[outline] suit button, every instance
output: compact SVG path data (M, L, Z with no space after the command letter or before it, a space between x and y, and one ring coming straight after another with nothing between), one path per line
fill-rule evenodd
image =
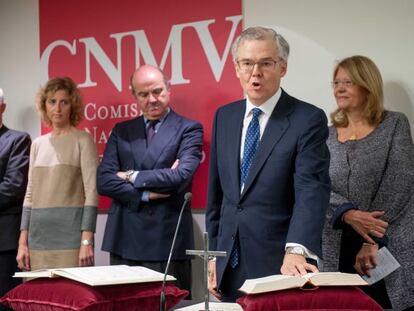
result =
M141 185L145 187L146 186L146 182L145 182Z
M241 205L237 205L237 208L238 212L239 212L243 211L243 207Z
M232 240L235 240L235 235L233 235L231 236Z

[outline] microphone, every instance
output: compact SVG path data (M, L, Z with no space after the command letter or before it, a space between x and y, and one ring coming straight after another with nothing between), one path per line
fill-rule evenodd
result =
M192 197L192 193L191 192L187 192L184 196L184 200L178 219L175 231L167 262L163 280L162 285L160 297L160 311L166 311L166 306L165 287L166 279L168 272L169 267L177 236L177 235L180 225L183 212L188 203L190 202Z

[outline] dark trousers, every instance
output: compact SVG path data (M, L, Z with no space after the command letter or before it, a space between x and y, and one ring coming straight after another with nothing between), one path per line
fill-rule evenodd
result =
M18 271L17 264L16 260L17 250L12 250L10 251L1 251L0 254L0 297L1 297L13 288L21 284L22 280L19 278L12 278L13 274ZM0 306L0 311L7 310L11 310L1 305Z
M191 299L191 260L171 260L169 267L168 274L173 276L177 279L176 284L178 288L184 289L189 291L189 295L185 299ZM115 265L143 266L149 269L163 273L165 272L167 261L156 262L158 261L140 261L129 259L124 258L118 255L111 253L110 256L110 265Z

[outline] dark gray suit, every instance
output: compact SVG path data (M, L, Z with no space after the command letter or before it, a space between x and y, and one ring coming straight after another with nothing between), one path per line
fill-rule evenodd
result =
M29 163L29 157L31 140L28 134L9 129L3 125L0 129L0 229L0 296L16 285L16 280L11 278L17 268L15 259L17 250L23 199L26 191L27 179Z

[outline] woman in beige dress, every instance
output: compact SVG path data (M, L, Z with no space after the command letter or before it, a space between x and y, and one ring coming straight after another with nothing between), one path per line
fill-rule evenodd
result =
M96 223L98 199L96 189L96 170L98 162L98 158L94 142L87 132L76 129L80 121L83 110L82 98L76 84L69 78L55 78L49 80L38 96L37 107L41 115L43 123L51 128L50 132L35 139L31 147L29 177L24 203L17 259L19 268L23 270L34 270L44 268L55 268L94 265L93 239Z

